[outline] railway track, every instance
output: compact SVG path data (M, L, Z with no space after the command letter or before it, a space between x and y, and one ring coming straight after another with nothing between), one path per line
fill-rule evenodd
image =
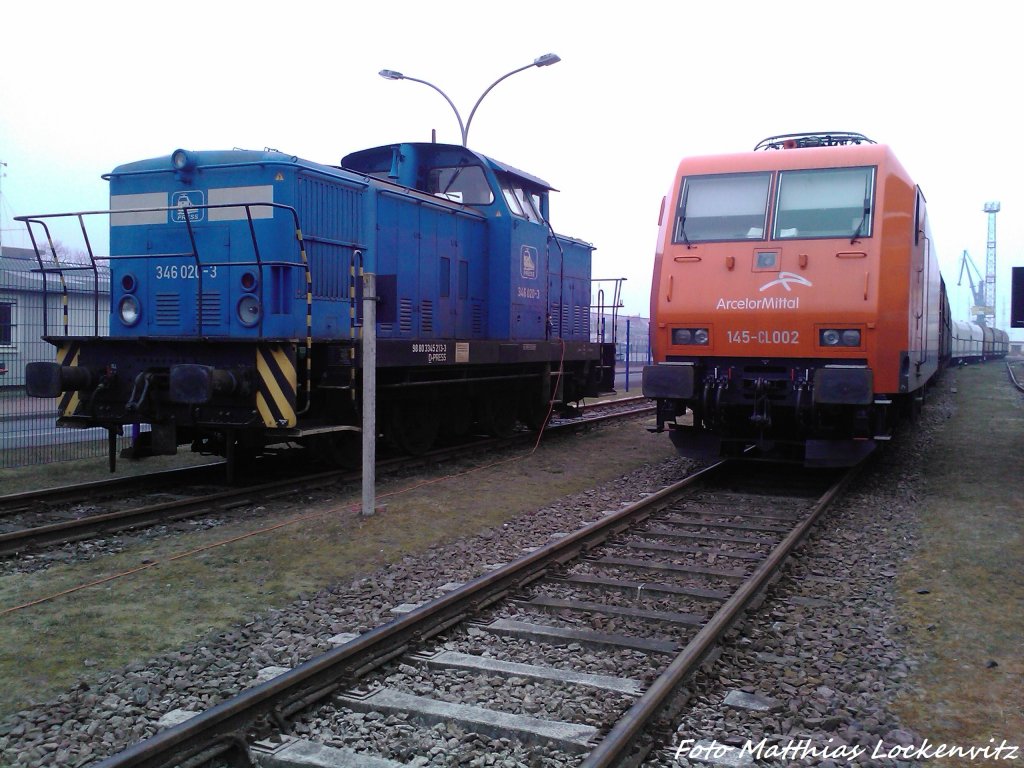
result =
M89 538L99 534L150 526L208 514L223 514L246 508L258 501L289 495L299 489L304 491L359 479L359 472L343 472L336 469L316 472L285 472L275 480L242 487L225 487L214 482L224 463L205 466L11 495L0 497L0 557L39 547L59 545ZM536 439L536 434L523 431L505 439L490 439L438 449L417 457L404 456L378 461L378 472L394 472L426 464L433 464L509 445L527 443ZM589 427L605 421L631 417L651 412L653 408L642 396L606 402L597 407L592 405L581 418L554 419L546 431L555 432ZM136 494L152 500L98 513L82 515L81 506L109 504L124 506L125 494Z
M135 493L148 492L161 487L171 488L198 483L215 483L223 478L223 461L204 465L172 469L140 475L120 477L8 494L0 496L0 520L29 512L35 509L79 502L84 498L101 500Z
M489 754L519 760L537 749L550 759L588 767L634 764L654 747L685 700L680 686L712 655L721 636L753 603L795 547L855 474L723 462L498 567L463 585L446 585L440 597L419 605L394 607L395 619L364 634L331 638L336 648L291 670L269 670L271 678L203 713L180 713L188 719L100 763L100 768L197 765L244 755L260 766L302 765L301 755L317 755L321 765L407 765L420 751L450 750L451 765Z
M1006 364L1010 381L1018 391L1024 393L1024 379L1019 378L1014 370L1014 364L1008 361ZM1021 370L1024 371L1024 367L1020 362L1017 366L1022 366Z

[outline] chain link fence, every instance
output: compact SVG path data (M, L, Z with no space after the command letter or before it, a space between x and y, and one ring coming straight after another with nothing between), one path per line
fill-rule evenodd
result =
M45 334L65 335L63 296L67 292L67 335L106 335L109 300L109 271L101 268L97 274L90 269L65 272L63 283L57 273L43 273L33 250L5 247L0 252L0 468L4 468L105 456L108 449L106 431L101 429L69 429L56 427L57 409L56 400L29 397L25 390L25 366L30 362L55 360L55 347L42 339ZM43 262L44 269L55 268L53 263ZM127 447L130 441L126 436L121 447Z
M25 367L29 362L55 360L55 347L43 339L44 335L61 336L106 335L110 297L109 270L103 266L96 272L81 265L65 265L62 281L53 262L39 263L32 249L3 247L0 251L0 469L86 458L105 457L108 450L106 430L59 428L55 424L58 414L56 400L28 397L25 388ZM639 386L641 366L649 360L648 319L639 317L624 317L612 312L607 316L596 314L590 318L592 328L606 327L608 340L616 339L617 366L627 388ZM131 435L120 437L119 449L130 447ZM64 291L67 295L67 319L65 328Z

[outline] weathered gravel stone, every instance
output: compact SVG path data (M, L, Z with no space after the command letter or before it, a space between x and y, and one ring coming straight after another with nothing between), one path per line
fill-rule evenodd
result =
M903 655L891 591L892 580L917 535L913 507L916 490L912 446L902 445L888 453L903 458L871 471L811 535L767 594L766 602L723 645L720 661L691 682L692 698L676 728L676 740L688 738L741 747L751 740L778 747L806 739L821 747L919 744L919 737L902 728L886 707L915 666ZM622 481L570 497L521 518L423 552L409 554L388 567L300 598L291 605L213 633L188 646L132 666L21 712L0 723L0 764L21 768L46 764L85 765L158 732L160 718L173 709L202 711L245 689L264 667L293 667L335 646L335 635L364 632L393 618L390 606L422 603L485 572L491 564L502 563L681 477L688 465L680 459L635 471ZM316 716L301 717L296 728L332 746L363 751L415 765L573 766L580 759L542 746L528 750L507 739L490 739L452 724L428 728L378 713L363 714L327 707ZM574 696L573 688L556 683L434 671L397 661L386 670L387 685L404 691L532 715L607 726L632 699L621 694L603 695L597 703ZM596 652L577 644L557 648L511 637L496 638L471 625L438 638L438 648L500 659L647 680L655 675L646 655L634 651ZM765 712L734 709L723 704L732 690L776 700L780 708ZM759 766L870 764L864 761L825 758L815 761L774 758L757 760ZM673 758L670 749L650 754L648 765L662 768L708 764ZM598 617L604 632L626 631L630 620L619 617ZM500 607L502 615L543 619L518 607ZM654 598L645 608L666 610L681 603ZM681 575L664 579L680 586L708 586ZM718 558L717 567L740 567L741 561ZM588 573L592 565L573 566L575 572ZM614 569L603 568L603 575L617 579ZM881 761L880 766L902 766L898 761ZM580 617L581 628L595 619Z

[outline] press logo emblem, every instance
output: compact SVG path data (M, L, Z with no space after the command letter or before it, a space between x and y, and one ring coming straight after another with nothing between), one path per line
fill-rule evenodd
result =
M537 279L537 274L538 252L536 248L524 244L521 248L521 277L525 279Z
M172 196L172 206L171 217L172 223L185 223L186 219L190 222L195 223L203 220L205 208L195 208L204 205L205 201L204 193L199 190L175 192Z

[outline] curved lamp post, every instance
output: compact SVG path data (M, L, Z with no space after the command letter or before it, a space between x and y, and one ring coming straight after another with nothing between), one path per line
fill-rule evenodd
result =
M450 98L437 86L427 81L404 75L397 71L385 69L379 72L380 77L390 80L408 80L426 85L438 92L452 108L455 113L460 128L463 146L467 146L468 133L474 116L481 102L494 87L507 78L517 73L535 66L542 67L551 65L560 61L560 57L552 53L547 53L535 59L532 63L513 70L501 76L490 85L477 100L470 113L468 120L464 123L458 110Z

